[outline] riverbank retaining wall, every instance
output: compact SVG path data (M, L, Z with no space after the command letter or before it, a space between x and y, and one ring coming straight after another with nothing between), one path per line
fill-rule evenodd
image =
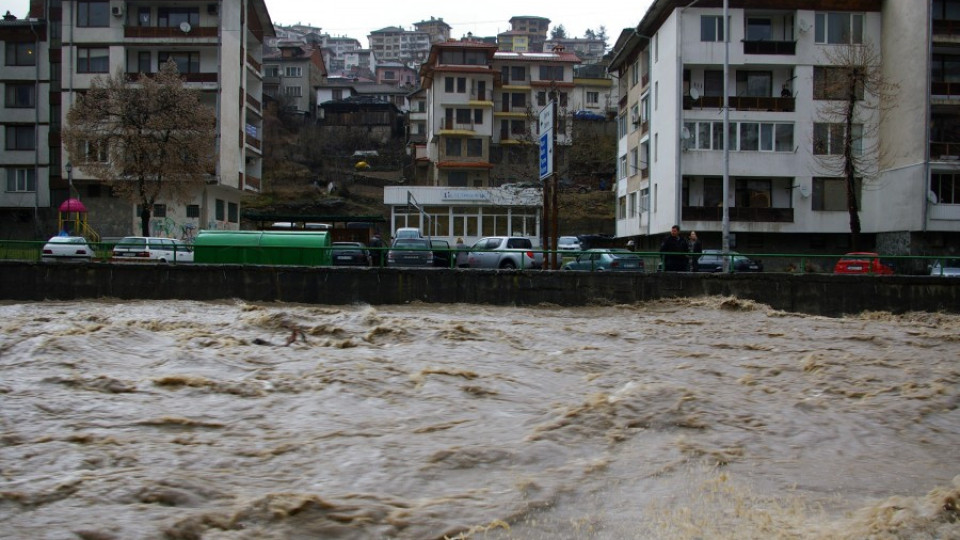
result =
M923 276L874 276L768 273L737 274L643 273L367 268L322 268L269 266L113 264L103 263L51 264L7 261L0 262L0 300L26 301L96 299L101 298L158 300L173 299L206 300L237 299L260 302L281 302L337 305L359 303L378 305L414 302L507 305L547 305L572 306L634 303L670 297L729 296L759 302L780 310L830 316L869 311L900 313L911 311L960 313L960 279Z

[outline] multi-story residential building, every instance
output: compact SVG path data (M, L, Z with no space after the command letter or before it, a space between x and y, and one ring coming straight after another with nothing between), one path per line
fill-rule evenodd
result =
M31 197L37 209L55 208L68 197L81 197L89 212L88 221L102 236L123 236L139 230L139 219L132 203L111 197L104 185L83 173L80 156L70 156L60 144L59 132L77 95L90 87L93 78L122 72L133 78L158 71L160 65L170 59L175 61L188 86L202 90L202 102L217 110L216 167L207 184L188 201L164 201L154 209L153 231L173 237L198 228L239 228L240 193L260 191L262 172L262 40L274 34L270 16L262 0L179 1L120 2L104 0L32 0L27 25L10 21L0 29L6 58L3 73L6 100L1 116L5 151L1 160L7 188L0 196L0 208L19 208ZM45 224L43 234L55 233ZM22 172L26 163L33 172Z
M399 62L386 62L382 63L378 63L375 71L376 81L380 84L392 85L400 87L410 87L417 84L418 76L417 70Z
M432 235L453 240L461 236L468 244L482 236L499 235L527 236L539 245L542 201L541 190L511 187L505 184L522 184L521 179L537 180L538 161L531 142L538 140L539 112L552 97L557 100L561 111L557 133L557 145L570 144L569 97L574 88L573 68L578 61L576 55L562 51L539 53L498 51L496 45L466 40L434 44L428 61L421 67L422 99L417 93L411 101L423 100L426 114L416 114L418 122L425 116L426 133L421 146L411 134L412 151L416 151L417 179L424 178L425 185L385 189L384 202L392 208L392 227L420 227Z
M422 63L428 56L431 45L431 34L427 32L415 31L407 31L400 27L388 27L373 31L368 35L369 44L376 63L387 62L399 62L412 65Z
M508 52L543 52L545 44L550 20L546 18L535 16L515 16L510 19L511 29L497 35L497 42L500 50Z
M863 207L872 211L865 212L864 229L876 233L878 249L886 253L918 254L946 254L956 257L960 252L960 0L925 0L913 2L883 2L883 70L885 78L900 85L895 100L896 106L885 112L880 129L881 154L884 158L878 190L864 188Z
M369 69L371 64L370 61L370 51L363 48L359 40L347 37L335 37L325 36L323 44L323 50L325 63L329 74L338 74L347 70L352 67L360 66Z
M441 18L435 18L431 16L431 19L414 23L414 27L417 32L427 33L431 43L445 42L450 40L450 32L452 27Z
M570 101L570 108L575 111L586 111L604 116L617 114L618 92L619 87L615 85L613 80L607 73L605 65L597 64L574 66L573 78L574 86Z
M729 45L724 42L723 9L674 0L656 0L637 27L621 36L608 69L619 77L617 236L641 239L641 247L656 250L661 236L677 223L684 230L696 230L706 247L721 248L724 180L727 176L730 244L738 250L756 252L845 252L851 241L843 178L837 173L826 173L825 157L838 154L839 124L824 114L836 97L824 92L825 81L839 66L832 65L830 52L869 44L884 51L884 69L897 80L923 80L927 69L918 60L927 46L920 37L928 26L921 15L907 12L927 2L911 2L909 6L879 0L782 2L774 0L735 4L729 11ZM900 154L896 162L880 156L874 179L862 179L857 191L865 241L886 232L957 226L935 220L926 198L928 182L924 172L924 129L916 119L930 93L924 89L895 107L900 123L882 123L878 112L863 106L855 128L856 152L884 145ZM729 146L724 150L723 105L727 105ZM885 32L908 21L916 25L885 37ZM899 134L885 143L877 133ZM913 131L910 141L902 141L908 125ZM875 103L881 98L867 94L864 103ZM902 35L916 33L905 43ZM910 151L899 149L905 142Z
M263 93L278 101L283 109L289 113L313 117L316 110L316 88L323 84L326 78L326 70L320 50L299 42L279 41L275 46L276 53L264 56L263 73Z
M544 50L552 50L558 47L563 47L565 50L573 52L579 57L581 62L585 64L590 64L599 63L603 58L606 52L606 40L595 38L553 38L547 40L544 45Z

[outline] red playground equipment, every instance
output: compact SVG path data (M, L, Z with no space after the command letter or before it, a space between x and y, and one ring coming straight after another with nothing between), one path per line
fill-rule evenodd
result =
M91 242L100 242L99 234L89 226L87 219L87 209L83 203L78 199L74 198L70 198L61 203L58 212L58 227L60 235L73 236L82 236Z

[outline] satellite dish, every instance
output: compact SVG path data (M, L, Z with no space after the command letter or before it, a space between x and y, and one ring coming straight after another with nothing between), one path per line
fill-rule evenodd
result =
M803 33L807 32L810 28L810 23L804 19L799 19L798 22L798 26L801 33Z
M690 89L690 97L694 100L696 100L700 98L700 93L698 89L694 87Z
M805 185L801 185L799 188L799 192L802 198L804 198L804 199L809 197L809 190Z
M683 127L681 131L681 139L684 140L688 140L691 138L691 134L689 129L687 127Z
M932 204L938 204L938 198L935 192L931 190L928 190L927 193L926 197L928 201Z
M189 33L191 29L191 25L187 22L185 21L180 23L179 27L181 31L185 33Z

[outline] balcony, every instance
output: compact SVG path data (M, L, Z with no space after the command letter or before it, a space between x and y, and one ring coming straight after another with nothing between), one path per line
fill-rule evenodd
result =
M795 55L796 42L792 41L743 41L743 54L766 55L785 55L790 56Z
M932 20L933 34L935 35L956 36L960 35L960 21L944 20Z
M931 92L933 96L960 97L960 83L942 82L935 81L931 83Z
M476 131L478 125L471 122L461 123L448 119L442 119L439 124L439 130L447 130L470 131Z
M246 103L252 107L257 111L261 111L262 106L260 101L256 99L249 94L246 94L245 99L246 97Z
M945 142L930 142L930 159L934 161L955 161L960 160L960 142L955 143Z
M214 72L210 73L181 73L180 75L186 83L218 83L218 74ZM130 72L126 72L127 81L136 82L140 77L140 73ZM146 73L146 77L152 77L154 73Z
M728 105L731 109L745 111L790 112L794 112L796 99L792 97L764 97L738 96L728 98ZM722 96L703 96L695 100L689 96L683 96L683 110L702 109L720 109L722 105Z
M788 223L794 222L794 208L776 208L762 207L758 208L744 207L731 207L729 209L729 221L748 222L765 222ZM696 207L684 206L682 210L682 221L723 221L723 207Z
M135 38L158 39L166 41L182 38L217 38L218 34L218 27L214 26L208 27L194 26L188 32L184 32L180 27L163 27L141 26L124 26L124 38Z

